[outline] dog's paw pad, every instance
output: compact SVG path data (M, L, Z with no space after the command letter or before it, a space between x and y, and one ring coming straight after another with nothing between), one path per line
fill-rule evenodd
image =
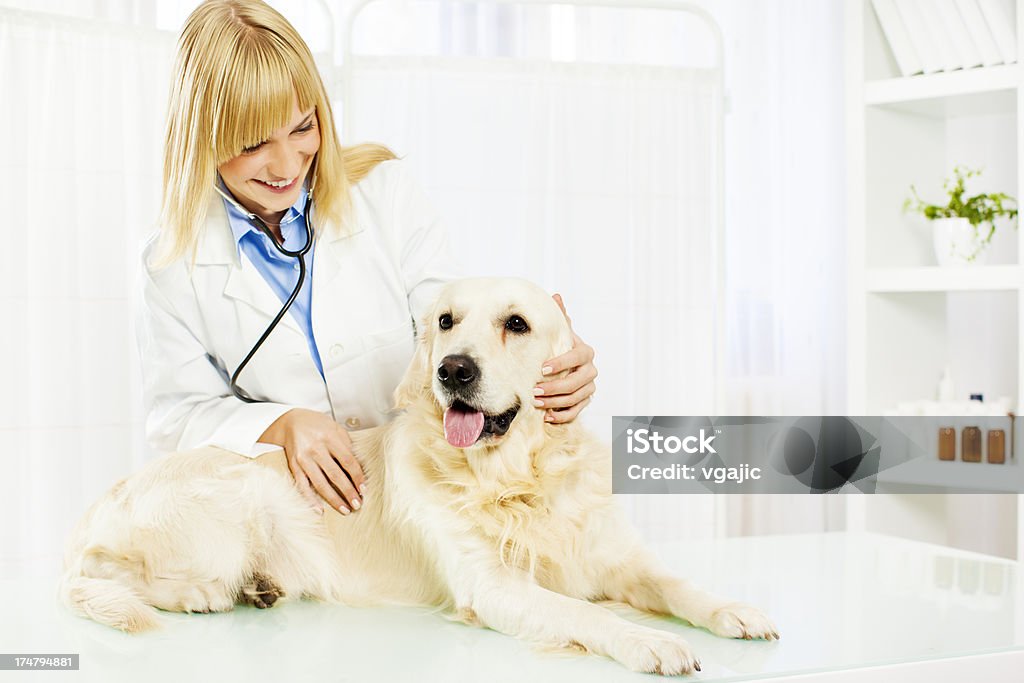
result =
M613 657L633 671L669 675L687 674L700 670L700 665L685 639L670 633L653 629L646 629L641 631L633 631L618 639L613 650Z
M271 608L275 603L283 594L282 590L273 581L270 577L258 573L253 576L251 580L242 587L241 592L241 597L246 603L261 609Z
M729 638L779 640L778 631L768 617L754 607L740 603L734 603L715 611L712 615L709 630L716 635Z

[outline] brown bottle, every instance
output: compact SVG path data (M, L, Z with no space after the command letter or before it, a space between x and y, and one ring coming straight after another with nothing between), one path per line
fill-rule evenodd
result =
M967 462L981 462L982 448L980 427L975 426L963 427L962 434L962 461Z
M1005 464L1005 432L1001 429L988 430L987 439L987 462L995 464Z
M951 461L955 460L956 446L956 433L954 427L940 427L938 439L938 459L944 461Z

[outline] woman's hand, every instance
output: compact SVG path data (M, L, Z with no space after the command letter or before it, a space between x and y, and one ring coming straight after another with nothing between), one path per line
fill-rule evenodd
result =
M313 490L344 516L360 508L365 477L360 465L353 455L351 439L346 431L327 415L307 409L296 408L287 412L270 425L260 438L260 442L281 445L284 449L287 462L299 490L315 508L322 513L322 506Z
M545 375L552 375L567 369L572 369L564 378L540 383L535 388L535 406L546 409L545 422L564 423L574 420L580 412L589 402L596 389L594 381L598 373L593 361L595 356L593 348L586 344L579 336L572 332L573 348L564 354L545 362L541 372ZM565 310L564 304L559 294L552 296L565 316L571 331L571 321Z

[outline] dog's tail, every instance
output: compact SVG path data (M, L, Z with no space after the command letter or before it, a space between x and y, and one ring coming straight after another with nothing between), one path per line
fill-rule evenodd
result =
M79 571L69 569L62 577L58 591L59 600L77 614L114 628L131 633L148 630L158 627L160 623L155 610L143 600L139 593L129 586L114 579L85 576Z

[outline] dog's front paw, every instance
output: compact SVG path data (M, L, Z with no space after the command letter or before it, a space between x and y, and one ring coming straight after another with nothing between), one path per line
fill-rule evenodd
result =
M733 603L719 609L712 614L709 630L716 635L731 638L778 640L780 636L775 626L764 614L754 607L740 603Z
M666 632L653 629L630 630L615 643L612 654L615 659L634 671L667 675L689 674L695 670L700 672L700 665L687 642L679 636Z
M283 594L282 590L277 586L271 578L259 573L255 573L249 582L242 586L241 597L246 603L261 609L271 608L275 603Z

